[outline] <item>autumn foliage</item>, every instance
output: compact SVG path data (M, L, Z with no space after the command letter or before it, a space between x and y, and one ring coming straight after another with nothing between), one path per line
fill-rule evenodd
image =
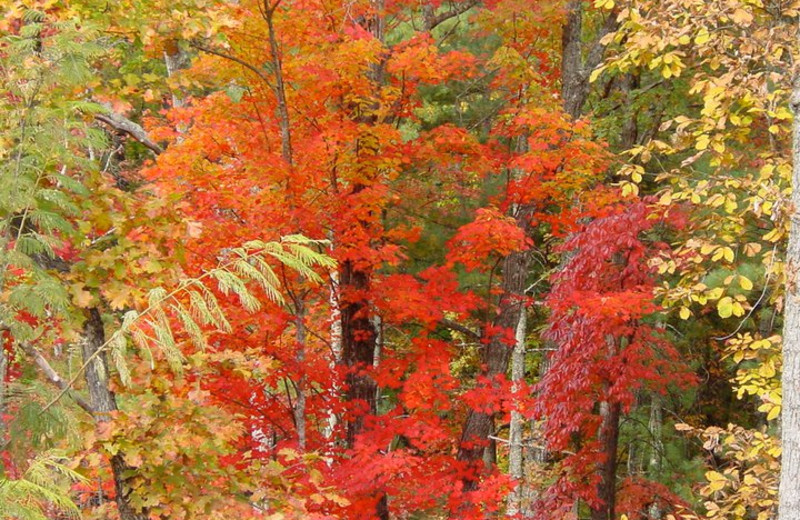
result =
M761 80L775 86L785 47L770 40L767 15L736 1L703 18L699 2L654 3L541 1L245 0L234 2L135 0L112 6L89 0L37 0L30 5L12 0L0 25L0 68L9 79L0 96L8 120L0 121L0 191L21 197L0 196L0 517L57 518L60 513L127 520L215 518L390 519L436 518L669 519L772 511L778 450L772 435L781 408L778 315L781 240L786 236L786 90L773 89L762 104L754 93ZM719 48L755 52L745 33L752 27L755 40L769 42L770 73ZM721 94L742 76L731 102ZM746 456L741 439L759 440ZM734 395L754 410L736 411Z

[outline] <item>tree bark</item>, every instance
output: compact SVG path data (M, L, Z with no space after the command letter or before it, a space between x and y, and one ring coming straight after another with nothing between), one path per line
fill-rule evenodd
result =
M600 465L600 473L601 479L597 487L598 495L602 503L599 508L591 510L590 520L616 520L615 511L617 452L619 436L619 423L621 412L621 405L617 403L601 402L600 406L601 416L601 427L599 438L602 448L603 460Z
M562 29L562 99L565 112L576 118L580 115L586 97L583 78L582 39L582 29L583 13L582 0L570 0L567 6L567 17L566 22Z
M516 330L520 319L520 314L524 309L524 301L530 254L524 251L511 254L503 260L502 274L503 280L498 315L491 325L494 330ZM482 459L483 452L494 429L494 414L471 410L463 427L457 456L458 460L473 463ZM490 379L506 374L513 347L504 341L505 336L501 333L492 335L483 349L481 358L482 366L481 375ZM528 234L530 229L529 216L530 208L519 208L516 218L518 225ZM467 490L475 489L477 483L476 476L466 478L464 485Z
M373 379L364 372L368 367L373 367L376 341L376 332L369 314L369 303L366 298L370 287L370 273L362 268L356 268L350 260L343 262L340 273L340 281L345 298L341 305L342 361L348 371L345 380L345 399L351 403L363 402L366 406L362 413L350 414L346 426L346 441L348 448L354 446L356 436L363 430L364 415L376 413L376 385Z
M185 52L181 49L178 41L173 39L165 42L164 60L167 71L167 77L172 77L180 70L187 68L189 62L189 58ZM174 89L171 93L172 101L172 106L177 109L184 106L183 92L179 89L177 93Z
M279 2L277 2L263 15L268 26L268 33L274 77L274 91L277 101L278 120L281 137L282 153L282 157L290 167L293 163L293 154L291 136L291 124L289 115L285 84L283 74L281 52L278 43L274 26L274 13Z
M793 163L790 230L786 261L786 289L784 313L782 392L783 397L781 421L782 462L779 495L779 519L784 520L792 520L800 518L800 288L798 276L800 269L800 74L794 78L794 86L790 102L790 108L794 116L793 127L792 155Z
M567 18L562 30L562 99L565 112L575 119L581 116L590 90L589 78L591 73L602 61L605 48L600 42L604 36L616 30L618 26L616 9L610 12L588 49L584 52L583 31L583 0L570 0L567 6Z
M523 492L524 478L523 437L522 433L525 421L523 415L518 411L519 406L517 402L511 413L509 437L509 475L514 482L514 487L509 495L506 514L510 517L519 513ZM520 313L515 335L515 344L511 362L511 370L512 390L518 393L520 382L524 381L525 369L525 341L527 329L527 314L523 308Z
M87 312L87 320L84 325L84 340L82 346L82 353L84 361L92 360L85 369L85 377L89 392L91 406L96 422L106 422L111 420L113 411L118 410L115 396L108 386L108 365L105 353L100 350L106 343L104 328L100 313L95 307ZM127 484L128 479L125 475L133 469L125 463L123 453L119 452L110 459L116 494L116 502L121 520L148 520L149 515L146 509L137 512L130 504L130 490Z
M656 480L661 475L662 467L663 439L662 441L663 429L662 398L659 394L654 394L651 399L651 405L649 425L650 434L653 440L648 466L648 472L651 480ZM652 520L658 520L662 518L661 508L655 500L649 509L648 514Z
M5 444L7 433L7 427L4 419L5 411L6 380L8 369L8 357L5 351L5 346L1 343L5 343L5 339L1 334L0 337L0 359L0 445Z
M296 399L294 409L294 417L298 439L298 445L301 450L305 450L307 442L306 421L306 394L307 378L303 372L296 383ZM304 370L303 366L306 358L306 338L307 334L305 322L305 305L301 295L296 298L295 321L295 336L297 344L297 351L295 357L299 367Z

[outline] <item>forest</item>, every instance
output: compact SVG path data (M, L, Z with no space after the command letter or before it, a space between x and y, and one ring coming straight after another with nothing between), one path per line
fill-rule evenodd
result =
M0 0L0 518L12 520L294 520L491 520L799 520L800 506L800 216L800 91L800 0Z

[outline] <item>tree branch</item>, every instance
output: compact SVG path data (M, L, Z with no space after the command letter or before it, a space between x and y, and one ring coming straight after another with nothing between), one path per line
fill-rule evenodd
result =
M200 51L220 57L234 62L244 67L254 73L272 89L274 90L274 87L269 77L255 66L238 57L219 51L209 48L195 42L191 42L190 46Z
M95 119L104 123L116 130L127 134L155 153L156 155L160 154L164 151L158 144L151 140L149 136L141 126L120 114L109 110L107 113L95 115Z
M20 346L27 355L32 358L51 383L63 391L68 389L69 385L52 367L40 352L32 346L23 342ZM93 414L94 412L90 404L70 390L69 395L78 405L88 413Z
M586 61L583 68L583 77L587 80L596 67L602 62L606 47L602 41L604 37L611 33L616 31L619 27L619 23L617 19L619 13L619 9L614 9L609 13L590 48L587 55Z
M478 333L461 324L451 320L447 319L443 319L439 322L444 327L454 331L460 332L476 340L480 340L482 336Z
M450 10L442 13L426 16L425 23L425 28L428 32L442 23L450 19L460 15L466 12L480 3L480 0L468 0L455 6Z

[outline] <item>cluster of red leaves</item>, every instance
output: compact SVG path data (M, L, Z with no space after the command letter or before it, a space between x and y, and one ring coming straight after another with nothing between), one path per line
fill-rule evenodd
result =
M563 250L571 253L569 260L555 278L548 302L552 312L547 337L560 346L551 358L551 365L540 385L539 411L545 420L545 434L550 449L557 452L574 450L578 439L577 451L562 460L562 474L545 499L554 519L569 510L575 500L581 499L593 507L598 506L597 486L599 482L598 466L604 458L598 435L602 420L596 404L600 402L620 405L624 413L634 404L637 391L643 389L664 394L669 387L691 385L693 378L678 352L658 329L654 314L658 310L653 303L654 276L647 264L648 256L666 246L642 236L659 222L645 203L639 202L631 205L618 205L612 214L593 221L563 245ZM631 494L629 501L637 500Z

